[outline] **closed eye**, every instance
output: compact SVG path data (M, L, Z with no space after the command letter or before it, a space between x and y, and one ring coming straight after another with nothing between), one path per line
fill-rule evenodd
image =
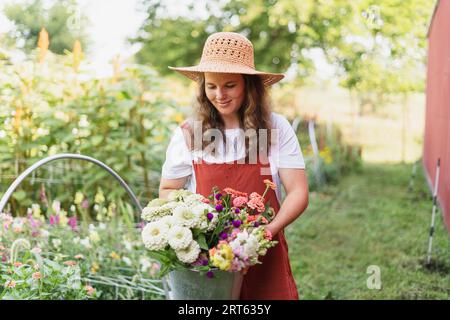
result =
M235 85L226 85L226 88L231 88L235 87ZM214 89L217 87L213 86L209 86L206 88L210 89Z

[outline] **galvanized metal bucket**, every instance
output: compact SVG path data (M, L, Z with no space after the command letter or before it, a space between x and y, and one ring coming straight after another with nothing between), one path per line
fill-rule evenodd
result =
M218 270L214 272L214 278L207 278L206 275L194 270L185 269L187 270L175 270L169 273L167 277L167 283L169 287L169 300L235 300L239 299L240 292L242 284L243 276L241 272L227 272Z

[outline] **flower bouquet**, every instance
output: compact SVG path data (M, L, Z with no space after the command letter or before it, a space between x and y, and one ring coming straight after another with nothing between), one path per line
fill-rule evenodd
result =
M227 188L221 191L214 187L208 198L185 190L173 190L166 199L158 198L151 201L142 211L142 219L148 222L142 230L142 240L150 255L161 263L161 277L169 275L169 281L177 298L188 299L190 294L201 299L228 299L238 296L243 274L253 265L261 263L258 258L265 255L268 249L276 245L270 233L265 227L273 218L275 214L269 203L265 203L264 197L270 188L275 189L275 184L269 180L264 180L266 188L262 196L255 192L249 194ZM231 294L216 294L218 286ZM209 281L197 281L203 276L207 277ZM200 288L197 285L214 286Z

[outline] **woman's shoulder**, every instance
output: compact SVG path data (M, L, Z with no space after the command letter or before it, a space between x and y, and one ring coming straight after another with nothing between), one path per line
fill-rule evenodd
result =
M181 129L187 129L189 130L194 127L194 121L195 121L194 117L190 117L186 118L179 126Z
M291 125L285 116L274 112L271 112L271 120L273 128L280 129L285 129L291 127Z

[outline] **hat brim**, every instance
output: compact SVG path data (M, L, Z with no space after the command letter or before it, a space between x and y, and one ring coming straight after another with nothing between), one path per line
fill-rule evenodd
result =
M173 67L169 66L168 68L172 70L176 71L182 74L190 79L199 82L199 74L206 72L225 73L231 73L244 74L257 75L262 78L264 85L268 86L274 84L278 82L284 78L284 74L275 73L271 73L259 71L252 68L240 65L229 64L221 62L222 63L207 64L185 67Z

